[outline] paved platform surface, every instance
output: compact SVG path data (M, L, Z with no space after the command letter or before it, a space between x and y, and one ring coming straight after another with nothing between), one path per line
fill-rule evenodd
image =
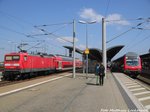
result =
M89 78L87 80L84 74L76 74L76 78L75 79L71 78L73 76L68 76L55 81L52 81L32 88L28 89L12 94L0 97L0 112L129 112L129 109L122 96L116 84L112 75L112 74L108 73L105 79L104 84L103 86L99 86L94 83L96 83L96 79L94 74L89 74Z
M123 92L127 94L125 95L128 96L125 100L132 100L130 101L134 103L132 103L127 107L132 107L136 106L134 107L139 109L138 110L150 112L150 89L148 84L146 85L145 83L145 85L141 82L135 79L131 78L128 76L122 73L113 73L114 76L119 83L120 87L122 87L125 92Z

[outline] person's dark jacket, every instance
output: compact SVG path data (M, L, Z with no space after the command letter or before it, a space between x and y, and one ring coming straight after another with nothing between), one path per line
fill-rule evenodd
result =
M100 75L106 76L105 75L105 67L102 65L100 65L99 71L100 69L99 74Z

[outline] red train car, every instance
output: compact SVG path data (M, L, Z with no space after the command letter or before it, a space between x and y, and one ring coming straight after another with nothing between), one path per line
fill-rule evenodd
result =
M69 57L61 55L57 55L56 54L55 59L56 70L62 71L63 70L69 70L73 68L73 58L71 57ZM82 62L78 59L75 60L76 68L81 68L82 66Z
M141 63L141 59L139 55L133 52L128 52L128 53L121 57L113 61L112 69L115 69L111 71L120 71L130 75L132 77L137 77L138 74L140 74L142 67Z
M14 53L6 54L5 56L4 65L3 80L12 80L28 78L34 75L46 74L50 74L48 73L58 71L68 70L73 68L73 65L72 58L70 57L54 55L50 55L36 54L30 54L22 52L18 52L20 53ZM82 62L80 60L76 60L76 64L77 68L80 68L82 66ZM42 72L44 73L41 73Z
M59 71L72 69L73 65L72 58L70 57L68 57L60 55L56 55L55 58L55 60L56 70L60 70Z

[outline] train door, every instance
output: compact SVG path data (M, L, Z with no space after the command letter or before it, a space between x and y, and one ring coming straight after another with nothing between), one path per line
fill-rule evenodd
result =
M28 67L27 62L27 56L25 55L24 54L23 59L22 63L23 61L22 67L23 65L23 69L27 69L27 65Z
M58 69L61 70L62 68L62 61L58 61Z

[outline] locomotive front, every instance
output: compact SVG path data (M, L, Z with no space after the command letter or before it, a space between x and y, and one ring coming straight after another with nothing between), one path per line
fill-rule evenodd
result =
M13 80L18 77L17 76L19 73L20 75L21 67L21 57L20 53L9 53L11 54L6 54L4 60L4 66L3 79L6 80Z
M141 71L141 60L139 56L140 55L138 55L134 53L133 55L133 53L131 54L132 53L128 54L125 56L124 63L124 70L125 72L133 75L133 77L136 77Z

